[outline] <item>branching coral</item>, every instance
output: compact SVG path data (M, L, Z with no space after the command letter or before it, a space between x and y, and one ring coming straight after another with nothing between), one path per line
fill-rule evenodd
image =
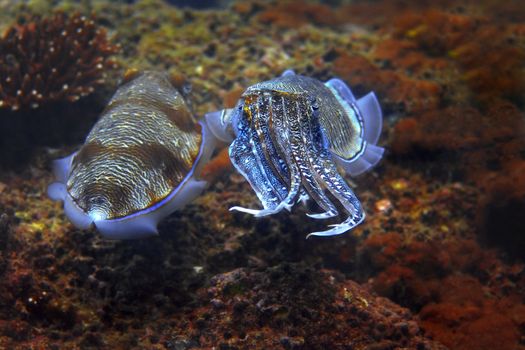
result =
M116 66L110 56L118 51L118 47L109 42L105 30L97 27L92 17L87 17L77 13L70 16L61 12L45 18L33 17L25 20L23 24L16 24L9 28L0 40L0 108L7 108L13 110L34 109L50 102L59 101L74 101L93 92L95 88L104 82L105 70Z

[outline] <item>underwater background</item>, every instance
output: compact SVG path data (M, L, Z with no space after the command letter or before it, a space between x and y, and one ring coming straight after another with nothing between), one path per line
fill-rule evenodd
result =
M525 350L525 6L523 1L296 1L136 1L0 0L0 297L0 349L484 349ZM248 182L232 168L226 149L219 150L203 171L209 186L199 198L159 223L159 237L124 241L105 240L94 230L78 230L65 218L61 204L48 199L45 188L53 181L51 162L78 149L127 71L166 70L181 89L192 88L188 98L196 117L223 108L232 108L246 87L278 76L287 69L324 81L336 76L348 83L358 98L374 90L384 111L383 131L378 144L386 149L383 159L371 172L349 179L367 214L365 222L343 236L305 238L306 234L326 227L324 222L307 218L303 207L263 218L228 211L231 206L261 207Z

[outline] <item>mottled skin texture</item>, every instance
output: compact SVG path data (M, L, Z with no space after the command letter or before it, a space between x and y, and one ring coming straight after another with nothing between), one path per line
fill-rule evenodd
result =
M341 105L330 89L318 80L299 75L285 75L269 81L259 83L249 87L243 95L249 104L253 98L249 98L250 95L256 96L260 93L267 91L271 91L293 99L300 100L310 104L313 108L323 112L317 114L319 118L319 122L326 136L331 150L342 158L350 159L356 156L361 150L363 146L362 138L362 121L358 112L350 106Z
M147 72L119 88L102 115L87 137L86 141L72 161L71 173L67 183L67 190L79 207L87 213L101 219L113 219L127 216L154 205L167 196L176 188L190 171L198 154L201 141L200 126L193 117L180 94L163 74L152 72Z
M300 199L311 197L325 212L309 216L320 219L336 216L339 212L326 191L342 206L348 215L345 221L326 231L313 233L315 235L333 235L345 232L362 222L365 216L358 200L338 171L332 156L332 152L347 160L359 155L364 146L363 135L363 124L358 111L350 105L343 105L332 91L320 81L291 73L272 80L253 85L246 90L238 104L231 118L236 137L230 147L230 157L235 167L249 182L264 206L264 210L256 210L234 207L234 209L261 216L277 213L284 208L289 209Z

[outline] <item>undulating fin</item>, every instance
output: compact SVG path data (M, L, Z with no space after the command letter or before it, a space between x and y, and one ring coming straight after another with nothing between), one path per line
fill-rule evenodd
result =
M345 83L341 80L337 78L333 78L326 82L325 85L332 88L336 90L344 100L350 104L355 102L355 98L351 90L346 83Z
M233 109L225 109L216 111L205 114L204 119L212 134L220 141L226 143L231 143L235 136L228 121L229 121L229 117L233 111Z
M52 167L54 176L57 181L49 185L47 191L48 197L55 201L64 201L67 195L66 183L70 173L71 169L71 164L73 159L77 152L75 152L70 155L66 157L53 161Z
M296 75L296 73L291 69L287 69L289 70L285 70L282 74L281 77L287 77Z
M243 119L238 127L241 131L236 139L232 143L229 148L229 154L233 165L248 181L252 187L262 204L264 209L271 210L275 209L280 202L282 195L279 188L276 188L273 183L268 177L269 167L264 165L262 162L260 150L255 149L253 129L251 129L247 121ZM240 211L256 215L261 211L256 209L251 209L235 206L229 210Z
M372 92L352 103L361 114L363 131L362 133L363 145L362 151L356 156L350 159L345 159L334 153L334 157L338 165L342 167L347 173L353 176L359 175L367 171L376 165L380 160L384 152L384 148L377 146L377 142L380 136L382 128L382 112L375 94Z
M192 179L188 179L178 190L177 195L163 203L156 208L152 208L152 210L120 219L95 221L95 225L99 232L106 237L114 239L132 239L143 238L158 234L157 225L162 219L178 209L180 209L197 197L206 187L206 182Z
M67 193L67 189L64 183L57 182L53 182L55 183L50 184L47 189L47 194L49 198L55 201L63 201L66 197Z
M55 177L56 180L60 182L66 182L70 172L71 168L71 164L73 159L77 152L75 152L70 155L66 157L53 161L53 173Z
M356 104L363 117L364 139L367 143L376 145L379 139L381 133L382 127L382 119L383 121L382 112L379 103L376 96L374 92L370 92L370 93L357 100Z

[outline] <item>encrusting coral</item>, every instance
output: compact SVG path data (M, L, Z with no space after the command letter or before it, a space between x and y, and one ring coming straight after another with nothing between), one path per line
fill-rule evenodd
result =
M92 17L84 16L78 13L70 15L60 12L44 18L36 16L20 20L21 24L15 24L6 31L0 41L0 108L7 108L13 110L35 109L50 102L59 101L75 101L90 94L103 83L108 68L115 67L115 62L109 57L118 51L118 46L111 44L104 29L99 28Z

